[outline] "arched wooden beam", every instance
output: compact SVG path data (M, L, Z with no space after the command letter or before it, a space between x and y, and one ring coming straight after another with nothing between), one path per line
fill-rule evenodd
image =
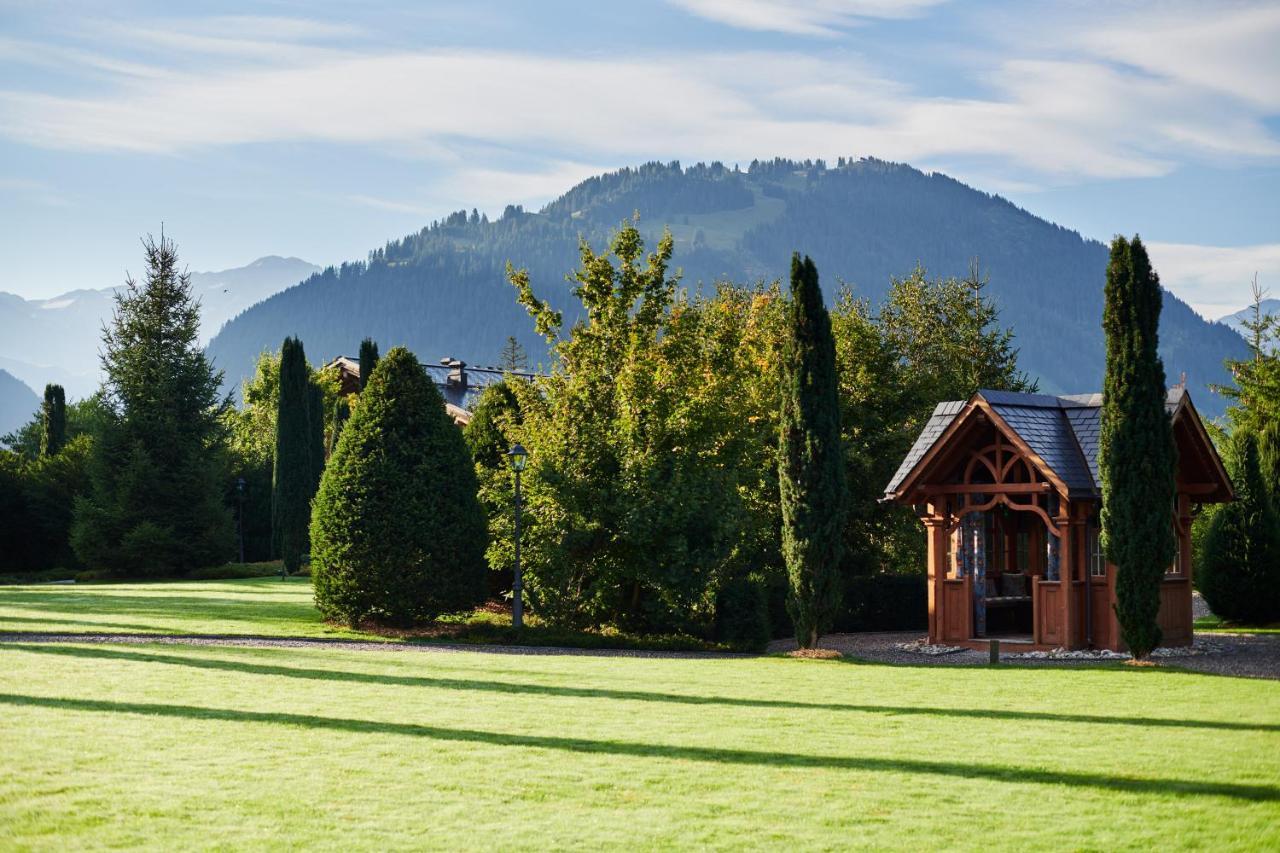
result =
M964 480L965 483L972 483L972 477L975 464L981 462L987 469L991 473L993 484L999 483L1001 480L1000 475L996 467L986 456L989 447L980 450L970 451L970 459L965 469Z
M1044 523L1048 531L1054 536L1061 537L1061 532L1054 520L1041 508L1037 505L1017 504L1010 501L1006 495L998 494L982 504L971 505L966 502L952 516L954 520L948 525L948 534L952 533L958 528L963 517L971 513L987 511L1000 504L1004 504L1017 511L1031 512L1038 516Z

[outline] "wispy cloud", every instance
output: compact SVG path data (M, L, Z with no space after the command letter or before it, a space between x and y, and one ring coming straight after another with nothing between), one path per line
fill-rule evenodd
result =
M903 161L968 157L1001 164L1011 181L1163 175L1187 158L1280 158L1280 144L1262 121L1262 111L1168 80L1087 61L1007 60L984 72L991 96L945 99L912 90L855 58L814 56L779 52L603 58L555 58L527 53L432 51L386 54L326 50L323 56L298 57L283 67L233 63L224 70L173 70L165 76L123 80L109 93L73 96L27 91L0 91L0 133L34 146L162 153L245 143L313 141L340 143L444 146L455 151L513 142L587 163L656 157L749 159L762 153L805 157L870 154Z
M668 0L671 4L705 19L743 29L832 38L840 35L841 30L857 25L868 18L900 18L913 16L946 0Z
M15 195L19 195L31 202L48 207L64 208L72 206L71 198L51 185L42 181L24 178L8 178L0 177L0 192L10 193Z
M50 149L174 154L245 144L316 143L377 147L396 156L430 160L443 166L445 193L464 187L468 198L496 203L555 192L595 167L649 159L746 161L758 156L870 155L989 178L988 187L1022 189L1084 180L1165 175L1191 162L1234 165L1280 161L1280 140L1267 122L1280 108L1280 52L1264 48L1280 42L1280 8L1230 7L1206 17L1173 11L1145 21L1138 41L1128 16L1079 15L1055 30L1058 40L1012 39L952 60L969 85L949 87L946 97L848 50L550 55L506 50L387 50L377 35L341 24L280 17L217 17L175 21L99 22L100 38L68 46L0 39L0 61L72 65L107 75L108 86L45 88L40 79L0 88L0 137ZM768 0L671 0L692 13L742 26L827 35L860 21L924 13L934 0L821 0L789 4ZM418 200L352 199L362 204L416 213Z
M426 216L431 213L431 209L425 205L365 195L357 194L344 197L348 201L366 207L390 212L411 214L417 216Z
M1148 244L1149 254L1164 286L1191 304L1194 309L1209 319L1218 319L1243 307L1250 302L1250 285L1256 273L1261 286L1270 290L1272 297L1280 295L1280 243L1230 247L1154 242Z

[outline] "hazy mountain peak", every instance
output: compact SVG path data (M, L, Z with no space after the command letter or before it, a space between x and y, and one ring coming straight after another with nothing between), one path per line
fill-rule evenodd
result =
M1253 319L1254 307L1250 305L1220 318L1218 322L1224 324L1238 332L1243 337L1247 339L1250 334L1243 324ZM1263 313L1270 316L1280 315L1280 299L1263 299L1260 304Z
M48 382L62 383L71 398L81 398L93 392L99 383L99 353L102 324L112 316L114 288L72 290L51 298L28 300L13 294L0 293L0 365L29 385L41 388ZM272 255L259 258L247 265L215 272L192 272L192 290L201 303L203 341L208 341L227 320L259 301L310 276L321 268L297 258Z

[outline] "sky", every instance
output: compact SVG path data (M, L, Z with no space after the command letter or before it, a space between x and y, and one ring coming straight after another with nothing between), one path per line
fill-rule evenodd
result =
M877 157L951 175L1094 239L1141 233L1165 285L1212 319L1248 303L1251 277L1280 294L1280 3L1086 2L946 2L942 0L662 0L363 2L15 2L0 0L0 289L32 298L116 285L140 265L139 236L165 228L192 270L219 270L274 253L326 265L352 259L460 208L499 213L509 202L537 208L589 175L651 160L748 164L753 158Z

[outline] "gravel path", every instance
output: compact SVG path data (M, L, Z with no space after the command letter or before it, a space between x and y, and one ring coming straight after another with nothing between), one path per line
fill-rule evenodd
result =
M151 644L280 648L317 648L368 651L459 653L481 653L540 656L570 655L574 656L690 659L736 658L752 656L725 652L669 651L615 649L588 649L564 647L434 643L379 642L305 638L204 635L115 633L19 633L0 633L0 645L11 643L90 643L134 645Z
M280 648L318 648L363 651L449 653L482 653L539 656L567 655L597 657L691 659L743 658L751 655L716 652L688 652L468 644L377 642L328 639L199 635L99 633L95 634L34 633L0 633L0 645L11 643L95 643L137 645L148 644ZM1158 666L1208 673L1280 680L1280 635L1197 632L1197 636L1223 648L1223 652L1158 660ZM954 666L986 665L988 657L987 651L964 650L944 655L928 655L901 650L897 645L922 639L919 632L832 634L823 637L820 646L841 652L844 656L875 663ZM1065 667L1100 664L1097 660L1008 660L1010 664ZM771 642L768 653L784 653L797 648L794 639ZM1001 659L1019 652L1018 646L1005 645Z

